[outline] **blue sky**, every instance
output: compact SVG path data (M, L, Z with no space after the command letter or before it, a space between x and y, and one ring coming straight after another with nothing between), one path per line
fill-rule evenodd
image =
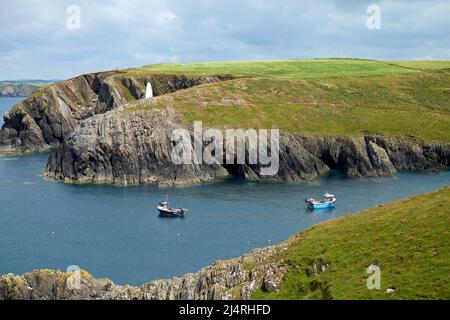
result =
M62 79L89 72L159 63L226 60L251 60L297 58L352 57L382 59L450 59L450 0L397 0L393 1L335 0L118 0L111 1L75 0L68 1L53 0L20 0L0 2L0 80L32 78L49 79ZM381 10L381 30L369 30L366 25L367 9L370 4L378 5ZM70 30L65 26L69 15L66 11L69 5L77 5L81 10L80 29Z

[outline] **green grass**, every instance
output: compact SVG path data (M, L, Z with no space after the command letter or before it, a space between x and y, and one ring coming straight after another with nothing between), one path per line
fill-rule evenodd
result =
M253 128L275 128L309 134L358 136L365 133L378 133L388 135L404 135L427 141L450 141L450 70L445 69L450 65L450 61L380 61L353 59L316 59L310 60L270 61L262 62L223 62L158 65L142 67L128 72L142 73L223 74L232 74L243 76L235 80L192 88L178 92L167 97L160 97L159 108L170 104L183 115L186 124L199 120L212 127Z
M195 74L232 74L246 76L285 79L333 78L340 77L367 76L394 75L416 73L421 71L415 70L398 65L394 65L386 62L378 61L354 59L315 59L311 60L295 60L273 61L228 62L183 63L181 64L166 64L146 66L136 70L143 72Z
M450 61L448 60L432 60L428 61L391 61L391 63L397 65L409 68L427 70L446 69L450 69Z
M450 187L442 190L385 205L318 225L296 236L290 248L275 259L283 261L290 268L283 281L280 293L268 293L261 290L253 295L254 299L429 299L450 299L450 228ZM381 290L368 290L366 283L368 276L367 267L372 264L378 265L381 269ZM307 272L315 260L330 264L325 272L318 274L314 272L308 276ZM389 288L395 288L395 293L389 294L385 291Z
M119 91L122 98L124 98L127 103L129 103L135 101L136 101L136 99L131 93L129 89L125 87L120 80L118 80L115 81L115 85Z
M260 78L244 78L196 87L157 98L159 109L169 104L182 114L186 124L192 124L195 120L200 120L210 127L253 128L275 128L292 132L300 132L308 134L358 136L368 132L389 135L405 135L428 141L450 141L450 71L432 71L413 74L370 77L355 77L293 80ZM129 112L141 109L133 108Z

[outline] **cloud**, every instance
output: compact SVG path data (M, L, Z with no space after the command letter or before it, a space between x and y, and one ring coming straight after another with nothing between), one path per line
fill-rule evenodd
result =
M18 0L0 3L0 78L65 78L87 72L156 63L171 62L328 57L354 57L384 59L407 59L425 57L432 59L450 59L450 19L450 3L445 0L413 1L404 0L360 1L318 0L314 1L284 0L117 0L110 1L68 0ZM380 6L382 15L381 31L369 31L366 26L366 8L372 3ZM66 28L67 15L66 10L69 5L78 5L81 10L81 30L70 30Z

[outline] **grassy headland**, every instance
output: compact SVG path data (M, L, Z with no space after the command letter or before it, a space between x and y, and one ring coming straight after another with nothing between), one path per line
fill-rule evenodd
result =
M352 59L313 59L309 60L260 61L236 62L220 62L198 63L169 64L153 65L141 67L137 70L148 72L159 72L185 74L207 75L216 74L232 74L244 76L259 77L263 77L275 79L299 79L322 78L334 78L338 77L394 75L403 74L416 73L419 71L412 68L406 68L400 65L370 60Z
M192 88L158 98L158 107L170 105L183 114L186 123L191 123L195 120L201 120L208 125L216 127L251 128L278 128L284 130L323 135L337 135L356 136L367 132L394 135L400 134L428 141L450 141L450 69L450 61L421 61L391 62L351 59L318 59L316 60L304 60L252 62L191 63L148 66L128 71L139 74L147 74L176 73L201 75L224 74L233 74L241 76L235 80Z
M253 299L450 299L449 281L450 277L450 209L450 186L439 191L415 197L370 209L358 214L348 216L320 224L298 235L289 250L275 258L289 267L279 293L268 293L261 290L254 295ZM369 276L366 272L367 267L372 264L381 267L381 290L367 290L366 281ZM327 266L325 272L315 272L314 265ZM395 293L387 293L387 289L394 289Z

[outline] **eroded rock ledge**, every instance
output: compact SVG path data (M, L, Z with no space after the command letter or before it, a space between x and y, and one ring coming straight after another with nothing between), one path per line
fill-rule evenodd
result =
M158 280L147 283L139 287L115 285L110 279L96 279L86 272L81 272L81 288L73 289L68 283L69 275L61 271L49 270L37 270L20 276L16 276L11 274L0 277L0 300L154 300L221 300L240 299L247 300L257 290L262 289L272 292L277 291L287 270L282 261L275 263L274 257L289 248L292 239L279 245L263 249L258 249L241 257L225 261L218 261L196 273L188 274L182 277L168 280Z
M180 118L170 107L160 110L156 106L151 109L147 108L129 113L126 108L119 108L101 115L95 116L81 122L79 127L70 135L50 157L45 172L46 177L73 183L151 184L181 184L202 182L230 175L253 179L264 178L261 174L261 168L257 165L174 165L171 160L172 143L170 139L173 130L183 127ZM341 170L351 177L378 177L393 176L399 170L412 170L417 171L440 170L450 166L450 143L432 144L415 142L405 137L384 137L380 135L367 135L356 138L339 136L335 137L322 137L282 132L280 138L280 168L276 178L286 181L309 181L314 180L332 170Z

